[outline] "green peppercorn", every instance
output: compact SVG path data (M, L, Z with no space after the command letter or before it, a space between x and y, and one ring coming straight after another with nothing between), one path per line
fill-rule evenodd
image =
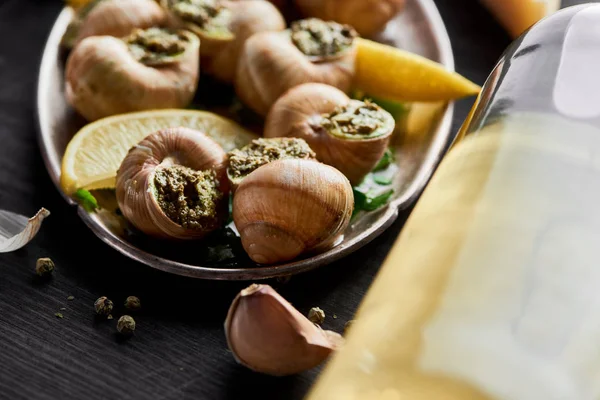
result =
M55 265L53 261L49 258L39 258L36 263L35 271L37 275L43 278L47 278L51 276L55 268Z
M119 318L119 319L117 323L117 331L121 334L127 336L132 335L135 330L136 326L135 320L130 316L128 315L124 315Z
M124 305L128 310L135 311L139 310L141 308L141 304L139 298L135 296L129 296L125 301Z
M113 302L106 297L102 296L95 301L94 306L96 314L103 316L107 316L111 314L113 307Z

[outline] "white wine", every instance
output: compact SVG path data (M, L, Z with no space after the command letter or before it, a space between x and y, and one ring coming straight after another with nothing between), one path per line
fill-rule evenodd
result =
M514 115L467 137L443 162L415 210L389 258L394 264L387 263L363 304L352 334L368 337L368 342L355 347L354 336L336 361L337 365L354 366L359 359L362 368L348 368L341 389L315 399L379 399L383 393L403 395L408 399L590 399L600 397L600 383L596 379L600 369L600 215L600 160L589 156L594 149L600 157L600 129L581 127L543 115Z
M588 91L600 77L587 75L583 67L575 77L565 73L571 58L584 50L592 62L600 63L600 30L589 30L589 23L600 25L600 6L586 6L564 10L539 25L509 49L489 79L464 129L467 136L448 153L419 201L361 306L344 347L328 366L308 399L313 400L464 400L487 399L529 400L600 400L600 105Z

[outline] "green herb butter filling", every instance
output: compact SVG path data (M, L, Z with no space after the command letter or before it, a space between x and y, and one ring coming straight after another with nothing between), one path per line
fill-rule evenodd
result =
M314 159L316 156L309 146L303 139L295 138L275 138L267 139L262 138L254 140L248 145L240 149L233 150L229 154L229 168L228 173L230 177L236 180L241 179L249 174L261 166L276 160L293 158L298 159Z
M312 18L294 22L291 26L291 39L295 46L303 53L308 56L319 56L324 57L337 55L352 46L357 34L353 28L347 25L342 25L335 22L326 22L319 19Z
M394 121L392 116L386 111L374 103L367 100L363 102L356 100L352 100L348 105L341 107L337 107L332 113L322 115L320 125L334 136L349 139L364 139L377 137L389 133L394 128Z
M218 189L219 184L214 171L198 171L182 166L176 165L157 169L154 176L154 192L157 202L163 211L171 220L184 228L202 230L214 227L217 223L217 204L223 195Z
M130 36L125 39L131 53L137 61L146 64L152 64L171 61L175 57L184 53L189 42L189 39L183 35L165 29L157 28L150 28L145 30L141 29L135 30Z
M228 27L231 15L230 10L223 6L221 0L169 0L168 7L177 17L186 22L193 23L208 34L212 33L217 34L220 32L229 32Z

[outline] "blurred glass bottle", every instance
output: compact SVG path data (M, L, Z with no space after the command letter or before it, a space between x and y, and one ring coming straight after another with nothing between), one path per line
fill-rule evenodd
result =
M462 131L464 138L449 152L426 189L361 306L344 347L325 370L309 398L313 400L435 400L440 399L577 400L600 399L600 5L588 5L565 9L539 23L509 48L492 73Z
M481 0L482 3L491 11L510 34L515 38L521 34L527 29L544 17L556 11L560 8L561 0Z

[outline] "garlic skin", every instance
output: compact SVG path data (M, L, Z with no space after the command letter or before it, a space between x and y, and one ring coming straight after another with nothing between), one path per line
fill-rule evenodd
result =
M228 197L229 187L226 174L227 156L223 149L212 139L200 132L186 128L171 128L151 134L131 149L123 161L118 171L116 181L116 196L121 211L126 219L142 232L154 238L187 240L200 239L221 226L228 216ZM176 223L166 215L156 199L154 188L154 180L157 170L175 165L191 168L196 171L214 170L218 184L218 190L222 195L215 205L215 214L213 220L205 221L203 230L187 228Z
M311 322L270 286L253 284L239 293L231 304L225 324L225 330L228 346L239 363L255 371L276 376L284 376L296 374L315 367L327 359L329 355L343 345L343 338L337 333L323 330Z
M86 38L73 49L67 61L65 76L66 82L65 92L68 102L83 116L90 122L107 116L129 112L157 109L178 108L185 108L192 100L198 84L199 72L199 39L188 31L177 31L187 40L185 52L174 59L167 60L164 65L146 65L136 60L124 40L109 36L97 36Z
M283 17L275 6L269 2L258 0L237 1L224 1L218 2L227 14L226 33L222 32L216 34L208 32L192 22L185 21L178 17L171 11L169 11L171 23L175 26L190 30L200 38L202 44L200 52L202 59L203 72L213 76L222 81L229 83L233 83L242 49L247 39L256 33L270 31L281 31L285 29L286 25ZM165 9L169 10L168 4L170 0L160 0Z
M398 14L404 8L405 0L296 0L296 4L302 14L308 17L314 17L326 20L331 20L341 23L353 26L361 36L369 37L375 35L383 30L386 24Z
M252 260L260 264L271 264L289 261L307 252L316 252L326 250L335 244L349 224L354 205L353 191L349 182L343 174L334 168L312 160L298 159L281 159L262 166L245 177L236 190L233 202L233 219L240 235L243 247Z
M81 42L84 39L91 36L104 36L123 37L129 35L135 28L144 29L157 26L165 26L168 20L165 12L154 0L102 0L92 5L91 10L83 16L82 20L77 22L79 29L74 44Z
M351 88L355 65L356 48L355 44L343 52L337 55L324 57L308 56L303 53L292 43L290 30L282 32L265 32L256 34L247 40L240 57L236 78L236 93L245 104L259 114L265 116L277 99L290 89L301 84L310 82L323 83L333 86L344 92L349 92Z
M353 185L359 184L364 178L377 164L382 157L389 144L395 125L393 117L389 113L384 112L388 125L384 134L371 138L359 139L347 139L332 135L320 125L323 114L328 114L352 101L346 94L335 88L327 85L312 83L298 86L290 90L278 100L272 108L266 120L264 136L268 138L277 137L296 137L304 139L315 152L318 160L334 167L343 173Z

